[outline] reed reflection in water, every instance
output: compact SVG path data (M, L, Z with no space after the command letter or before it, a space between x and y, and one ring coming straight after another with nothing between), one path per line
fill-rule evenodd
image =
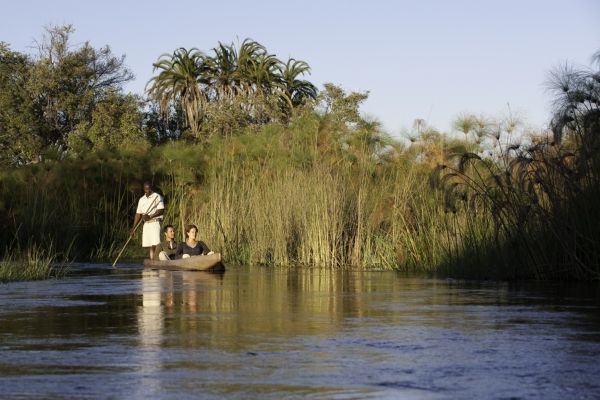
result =
M597 285L549 284L513 284L489 282L468 282L410 277L393 272L356 272L312 269L230 268L224 273L149 271L135 265L115 271L108 266L82 266L69 278L54 281L20 282L0 286L0 398L76 399L121 398L141 399L230 398L248 399L315 398L416 398L600 398L600 362L600 297Z
M571 340L573 326L599 327L600 321L577 304L555 305L557 290L572 296L578 290L558 287L520 288L504 283L471 283L403 277L394 273L255 268L219 275L192 272L172 273L144 272L144 306L139 309L140 314L150 313L148 319L140 316L140 341L145 344L144 334L152 335L148 342L155 340L157 331L163 332L160 347L170 354L158 360L162 370L176 370L190 379L184 386L191 391L200 390L219 395L240 396L262 393L307 395L358 398L369 396L448 397L467 393L484 396L490 392L507 394L566 393L581 387L598 391L584 375L564 373L573 367L573 353L582 352L589 355L576 358L575 364L588 363L590 354L600 354L597 340L581 342ZM587 300L597 307L597 291L592 289ZM161 318L156 318L157 293L160 289ZM149 321L155 322L155 331L142 327ZM166 392L182 389L167 383Z

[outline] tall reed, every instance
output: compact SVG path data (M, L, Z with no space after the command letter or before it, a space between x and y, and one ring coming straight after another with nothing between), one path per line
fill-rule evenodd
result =
M325 157L306 140L297 139L311 134L304 125L301 132L282 127L254 133L251 140L244 137L218 139L219 143L212 143L212 151L204 154L208 159L204 173L204 184L198 188L172 183L171 204L165 218L176 223L181 230L190 220L199 226L200 235L222 251L227 259L241 264L256 263L271 265L301 265L327 267L349 266L367 268L433 270L440 257L444 239L431 236L444 234L436 218L443 210L425 184L426 170L405 160L379 166L377 160L361 160L347 157L342 153Z
M143 179L151 179L166 201L165 223L174 224L182 240L184 225L195 222L202 238L229 263L283 266L298 265L333 268L372 268L496 278L557 278L588 279L598 277L600 216L595 203L598 193L597 157L575 145L543 143L498 147L492 158L473 153L461 153L452 161L444 144L427 143L427 151L444 164L434 171L434 191L428 179L431 174L430 159L417 150L396 145L374 149L374 134L361 126L350 130L337 127L315 113L283 125L273 124L227 137L215 137L202 144L176 142L155 147L148 152L122 151L97 154L87 159L45 163L0 173L0 220L6 228L0 234L5 243L13 239L15 231L39 244L50 238L60 251L73 241L74 255L81 259L110 259L127 237ZM124 257L138 259L145 256L137 234Z
M25 249L18 247L10 247L4 251L4 257L0 262L0 282L4 282L26 280L38 280L62 277L67 273L69 261L68 260L68 254L61 254L56 251L51 243L46 246L33 243Z
M597 206L597 200L600 190L597 150L565 143L560 144L550 140L543 140L536 143L498 147L498 161L493 161L472 153L459 154L456 162L441 166L436 173L440 174L435 180L443 190L447 206L457 218L466 218L465 223L456 224L455 235L461 239L452 245L453 251L444 263L456 271L458 266L472 270L479 270L479 275L498 278L579 279L600 279L600 213Z

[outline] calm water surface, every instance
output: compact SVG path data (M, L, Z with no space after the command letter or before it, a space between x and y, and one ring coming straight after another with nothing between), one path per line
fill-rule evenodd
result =
M483 398L600 399L600 293L598 285L479 283L406 277L392 272L356 272L251 268L229 268L226 273L144 271L133 264L113 272L108 265L86 265L76 268L68 279L0 284L0 398L79 399L131 399L240 398L377 399L381 398L430 399Z

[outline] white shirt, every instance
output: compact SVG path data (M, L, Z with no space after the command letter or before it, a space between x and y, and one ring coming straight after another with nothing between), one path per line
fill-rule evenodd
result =
M137 208L136 213L144 215L152 215L158 210L165 209L164 204L162 196L154 192L148 196L144 195L139 199ZM151 219L154 220L163 220L163 215Z

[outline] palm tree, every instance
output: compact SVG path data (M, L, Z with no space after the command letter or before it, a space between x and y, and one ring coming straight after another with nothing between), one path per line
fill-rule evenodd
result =
M162 112L167 113L173 103L180 102L185 114L187 122L193 134L198 138L204 103L208 102L206 73L207 66L205 61L206 57L201 51L195 48L188 50L184 48L179 48L171 55L164 53L154 65L154 70L161 71L149 81L147 87L147 92L150 97L158 101Z
M147 91L150 97L158 101L162 112L167 113L173 104L179 103L184 111L187 123L196 137L200 136L200 126L203 121L213 120L217 121L225 115L229 118L240 118L243 124L263 123L280 118L283 112L284 117L289 117L292 109L317 96L317 88L309 81L300 79L301 76L310 72L310 68L306 62L293 59L284 64L273 54L269 53L263 45L251 39L245 39L237 48L233 43L229 44L218 43L209 57L197 49L178 48L172 55L162 55L153 67L160 72L149 81ZM213 112L219 114L217 118L212 118Z
M244 80L252 87L254 92L259 95L267 95L277 90L280 79L279 73L281 61L271 54L265 52L256 56L246 68L244 72Z
M280 68L281 83L282 89L282 99L287 105L289 110L300 105L305 103L308 99L315 99L317 96L317 89L310 81L299 79L300 76L306 74L310 74L310 67L306 62L290 58L285 65Z
M267 54L266 48L259 43L250 39L245 39L240 46L239 50L236 54L237 58L237 72L236 76L238 86L240 86L240 93L243 92L247 95L252 94L255 89L254 85L259 67L261 63L260 59Z
M234 107L234 110L240 111L247 123L266 122L270 119L265 116L269 96L276 91L280 78L278 74L281 62L273 55L268 53L265 47L259 43L250 39L245 39L237 49L233 43L228 45L221 43L213 50L213 55L206 58L207 72L207 79L212 94L211 99L217 102L217 109Z
M205 76L207 83L210 88L211 96L211 100L216 100L232 98L236 95L237 89L236 79L237 69L237 56L235 48L231 45L225 45L220 42L217 47L213 49L214 55L206 57L205 62L206 67Z
M245 39L237 50L233 43L228 45L221 43L213 50L213 56L207 57L206 62L208 67L207 74L210 85L215 92L216 99L231 99L237 96L254 94L258 90L271 87L277 78L276 74L279 61L274 55L268 54L266 48L259 43L250 39Z

